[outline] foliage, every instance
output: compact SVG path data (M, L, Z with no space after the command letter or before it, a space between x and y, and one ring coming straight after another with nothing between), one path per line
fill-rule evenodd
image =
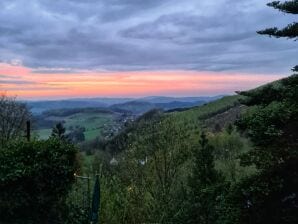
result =
M179 112L163 114L159 111L151 111L142 116L111 140L104 144L105 153L117 154L119 165L112 169L107 166L107 162L101 161L104 174L102 178L104 193L110 195L111 200L104 200L101 213L107 223L132 223L156 222L161 223L186 223L194 211L191 207L192 201L190 194L191 189L200 192L201 198L206 203L213 201L205 214L212 208L215 210L215 202L226 188L221 175L209 182L207 186L195 186L189 184L189 177L193 170L192 166L194 157L193 150L197 152L201 149L198 143L200 129L204 119L223 113L234 107L239 105L238 100L243 97L231 96L206 105ZM223 141L235 143L235 149L238 145L247 144L230 128L231 140L225 140L227 134L217 140L219 145L216 149L219 154L224 150L219 148L226 143L220 143ZM218 161L211 160L211 165L204 171L219 173L215 166ZM239 163L232 149L230 163L235 160ZM209 150L209 155L213 158L215 154L215 150ZM113 177L113 187L109 184L105 184ZM235 150L235 154L240 153L241 149ZM209 138L213 138L213 134L208 133ZM220 169L227 170L222 165ZM201 161L210 162L202 158ZM215 216L209 219L215 220ZM241 170L244 174L246 169ZM101 154L101 158L106 157ZM200 182L200 178L196 181Z
M66 135L69 140L74 143L77 143L85 141L85 137L84 132L87 130L83 127L77 127L71 131Z
M11 223L47 223L51 220L58 220L62 218L64 214L61 214L64 209L66 196L74 180L73 174L78 168L76 157L77 152L74 146L65 142L54 138L44 141L38 141L26 142L20 141L12 142L0 150L0 217L1 221L5 221Z
M245 159L246 163L250 161L256 164L260 168L274 165L286 160L297 154L298 138L297 130L298 122L298 106L297 102L298 92L298 75L294 75L281 81L278 83L272 84L256 90L242 93L248 96L246 103L249 105L253 104L254 105L238 123L238 127L246 132L253 142L256 147ZM278 94L264 94L269 92L278 92Z
M213 223L216 218L215 209L216 197L220 182L222 182L222 178L220 174L215 170L214 158L213 153L213 148L208 144L208 140L204 132L202 132L199 143L201 144L199 150L195 150L193 154L194 162L189 180L188 186L190 187L189 200L189 213L187 219L187 223Z
M130 145L128 150L124 153L125 157L124 166L126 170L121 175L130 190L130 195L133 200L130 200L130 204L141 209L134 210L133 217L139 216L141 219L137 221L142 222L150 221L155 222L172 222L180 211L180 204L183 200L176 200L181 183L183 176L181 169L185 161L187 153L189 150L188 146L182 141L184 134L179 127L175 126L175 123L169 118L164 119L149 123L141 129L139 129L138 136L135 136L134 140ZM146 202L144 206L140 207L139 204L141 202Z
M227 180L234 182L238 181L246 175L249 175L254 172L254 166L248 167L240 167L240 161L239 157L251 149L250 142L239 134L234 128L233 126L229 124L226 129L221 132L210 135L210 144L214 148L215 166L218 170L221 170Z
M278 9L283 12L287 13L298 14L298 1L296 0L292 0L290 1L286 1L283 3L282 3L279 1L274 1L270 3L267 4L267 5L276 9Z
M298 136L296 131L298 126L298 106L297 102L298 78L297 74L280 81L255 90L242 93L248 97L246 103L253 107L238 121L238 127L248 135L254 144L254 148L242 157L241 164L246 165L255 164L259 170L256 174L243 180L233 189L232 193L241 197L237 199L233 198L233 203L238 209L238 219L243 223L296 223L298 219L297 213L298 197L297 167L298 161ZM247 205L247 208L243 210L243 205ZM265 93L272 93L266 95Z
M296 22L295 22L291 24L282 29L278 29L277 27L272 28L268 28L264 30L260 31L258 31L259 34L273 36L278 38L280 37L297 38L298 36L298 23ZM270 3L266 4L269 6L279 10L286 13L297 14L298 14L298 1L296 0L292 0L290 1L286 1L282 3L279 1L274 1Z
M0 96L0 147L7 143L9 140L19 138L24 136L25 131L26 123L30 118L30 113L28 109L25 104L19 102L13 97L9 97L3 94L1 95Z
M298 23L296 22L292 22L294 23L289 24L285 27L281 29L279 29L276 27L272 28L268 28L257 32L259 34L272 36L277 38L286 37L290 39L294 39L297 40L298 36ZM294 14L298 15L298 0L292 0L283 2L278 1L274 1L270 3L266 4L269 6L279 10L286 13ZM292 69L294 72L297 71L298 65L297 65Z
M53 129L52 128L52 132L51 136L55 138L57 138L61 140L66 140L65 132L66 130L62 123L58 123L58 125L57 123Z
M244 179L230 188L223 196L217 209L219 214L219 218L216 222L223 224L241 223L246 224L259 223L257 224L265 223L280 224L278 223L293 224L298 222L297 209L298 204L297 195L298 181L297 170L298 162L293 160L280 166L265 170L264 171Z

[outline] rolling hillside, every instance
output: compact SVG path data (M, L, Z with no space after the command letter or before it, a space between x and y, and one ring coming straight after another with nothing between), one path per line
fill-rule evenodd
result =
M211 120L219 116L223 117L218 121L222 129L230 123L234 123L235 120L244 108L238 109L240 106L239 100L244 97L236 95L234 96L228 96L212 102L203 105L190 108L183 111L178 111L163 113L158 110L153 110L146 113L139 117L135 122L125 129L123 130L108 143L106 146L114 151L120 151L124 150L137 139L149 135L154 131L158 131L160 136L161 136L168 132L181 134L179 141L182 141L187 147L197 144L199 132L203 130L212 128L217 124L217 120ZM233 111L233 116L230 112Z
M67 109L48 111L36 117L35 126L36 128L35 133L42 139L48 138L51 132L54 125L60 122L62 123L66 129L66 134L76 129L80 128L84 129L85 140L91 140L109 133L111 131L117 131L121 124L122 120L121 114L112 111L94 108L85 108L83 109L77 108L75 109Z

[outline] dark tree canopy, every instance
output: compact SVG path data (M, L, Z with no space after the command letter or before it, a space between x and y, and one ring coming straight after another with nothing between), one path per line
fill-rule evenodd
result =
M26 224L39 223L52 223L61 216L63 215L63 209L66 207L65 202L66 197L74 180L74 174L78 168L78 163L76 155L77 151L74 145L68 143L55 138L51 138L44 141L33 141L29 142L17 141L8 143L5 147L0 149L0 219L0 223L22 223Z
M278 38L282 37L286 37L291 39L295 38L295 41L298 36L298 23L296 22L292 22L294 23L289 24L285 27L281 29L276 28L278 27L270 28L269 28L256 32L262 35L267 35L272 36ZM286 13L297 14L298 14L298 0L293 0L291 1L286 1L282 3L279 1L274 1L270 3L266 4L269 6L279 10Z
M277 27L269 28L259 31L256 32L259 34L264 35L268 35L271 37L281 38L284 37L291 39L297 40L298 38L298 25L297 21L287 25L286 27L279 29ZM286 1L282 3L279 1L274 1L270 3L266 4L269 6L279 10L286 13L294 14L298 14L298 0L293 0L291 1ZM298 72L298 65L297 65L291 69L293 70L291 71Z
M275 38L286 37L291 39L293 38L297 38L298 36L298 23L294 22L294 23L288 25L284 28L283 29L279 29L276 27L272 28L268 28L264 30L260 31L257 32L262 35L267 35L277 37Z
M298 72L298 65L297 65L293 67L292 71L297 72Z
M234 202L240 203L235 205L236 208L241 207L241 203L244 204L248 201L250 205L240 211L241 219L247 219L240 223L290 223L288 224L297 223L298 219L297 213L298 203L298 184L297 180L298 166L298 136L297 132L298 122L298 106L297 102L298 94L298 75L294 75L248 92L242 92L241 94L247 97L245 104L251 107L241 118L237 123L239 129L244 131L250 138L254 146L252 150L241 156L241 165L255 165L260 171L255 175L250 177L237 186L238 190L230 195L240 195L245 192L243 199L233 198Z
M65 132L66 130L62 123L57 123L59 124L56 124L52 131L51 136L62 140L66 140Z
M279 1L274 1L270 3L267 4L267 5L276 9L278 9L283 12L287 13L298 14L298 0L293 0L291 1L286 1L283 3L282 3Z

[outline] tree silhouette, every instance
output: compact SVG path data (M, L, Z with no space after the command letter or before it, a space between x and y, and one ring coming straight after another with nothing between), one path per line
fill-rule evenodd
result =
M66 130L63 125L62 123L58 123L53 129L51 135L53 137L57 138L61 140L66 140L65 132Z
M285 27L281 29L276 28L278 27L269 28L259 31L256 32L259 34L272 36L278 38L284 37L297 40L298 36L298 23L296 22L292 22L294 23L289 24ZM286 1L282 3L279 1L274 1L270 3L266 4L270 7L274 7L272 8L277 9L285 13L296 14L298 14L298 0L292 0L290 1ZM295 73L296 72L298 71L298 65L297 65L292 69Z
M16 98L7 96L4 94L0 94L0 146L2 146L12 139L14 139L14 140L23 136L26 126L26 121L30 120L31 115L26 105L20 102L18 102Z

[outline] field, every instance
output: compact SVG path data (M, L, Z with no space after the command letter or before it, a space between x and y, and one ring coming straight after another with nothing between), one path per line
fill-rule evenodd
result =
M67 116L49 116L44 119L57 122L63 122L66 128L66 132L70 132L73 129L77 127L84 127L85 129L84 133L85 137L85 140L91 140L97 137L102 135L104 130L108 130L112 126L117 125L117 114L110 113L86 112L77 113ZM51 133L52 128L48 127L49 128L45 128L37 129L35 132L40 139L44 139L48 138Z

